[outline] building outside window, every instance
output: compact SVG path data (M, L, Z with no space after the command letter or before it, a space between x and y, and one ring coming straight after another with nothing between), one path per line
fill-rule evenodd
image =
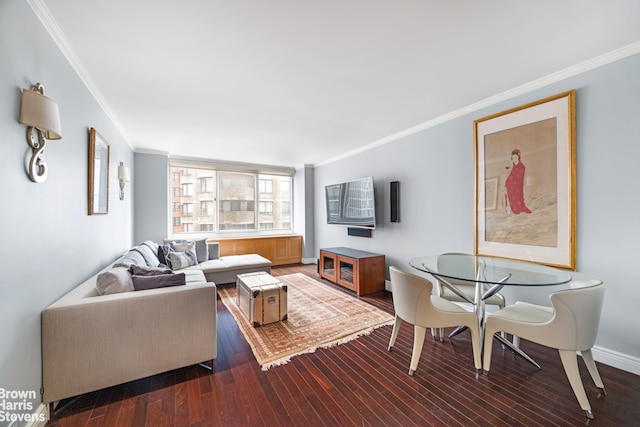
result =
M291 232L292 175L261 174L253 172L222 170L204 167L186 167L182 165L170 165L170 172L172 179L171 203L172 207L172 232L177 234L206 232L211 233L243 231L281 230L285 232Z

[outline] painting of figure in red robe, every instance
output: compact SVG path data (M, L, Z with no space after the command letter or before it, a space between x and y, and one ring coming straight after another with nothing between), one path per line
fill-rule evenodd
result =
M557 118L551 118L484 135L484 152L485 184L495 185L491 198L485 199L485 240L489 242L510 243L525 245L556 247L558 242L557 141Z
M524 198L524 181L526 168L522 161L520 149L514 148L511 153L511 157L512 165L505 168L510 171L505 182L505 205L508 214L510 213L517 214L524 213L528 214L532 211L526 206Z

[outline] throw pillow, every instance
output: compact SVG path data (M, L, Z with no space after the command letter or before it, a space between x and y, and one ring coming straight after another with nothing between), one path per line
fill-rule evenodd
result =
M166 264L170 269L171 267L169 256L169 253L173 251L173 249L170 245L166 244L164 245L159 245L158 252L158 257L161 264Z
M152 276L166 274L174 274L171 270L165 266L166 267L156 267L140 266L134 265L130 267L129 271L132 275L143 276Z
M186 285L186 277L184 273L179 273L177 274L167 274L151 276L140 276L136 275L132 276L133 287L136 291L176 286L181 286Z
M197 264L197 258L195 250L183 251L185 252L174 251L170 252L168 258L169 264L172 270L177 270L185 268Z
M96 283L97 290L100 295L104 295L125 292L133 291L134 289L131 275L127 269L122 267L118 267L103 271L97 276Z
M194 251L194 253L196 249L195 242L189 241L184 241L182 242L175 242L171 244L171 248L172 247L174 251L182 252L189 251Z

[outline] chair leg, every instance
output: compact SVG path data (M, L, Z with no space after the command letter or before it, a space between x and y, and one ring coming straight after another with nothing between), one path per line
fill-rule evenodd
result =
M494 331L485 329L484 334L481 351L483 352L483 361L482 366L484 374L488 374L491 364L492 351L493 347L493 337Z
M431 332L433 339L437 339L442 342L443 340L444 332L444 328L431 328Z
M423 346L426 333L426 328L418 326L414 326L414 341L412 355L410 364L409 375L412 376L417 369Z
M395 318L392 332L388 347L388 351L391 351L392 348L395 343L396 340L399 332L400 326L402 322L400 318L396 315Z
M581 380L578 368L576 351L571 350L559 350L560 357L568 379L575 395L581 407L585 412L588 419L594 419L590 405Z
M512 339L513 344L515 347L519 347L519 340L520 340L518 336L514 335L513 336L513 341Z
M595 384L600 390L602 395L606 397L606 392L601 378L598 371L592 354L591 349L587 350L581 351L582 356L585 364Z

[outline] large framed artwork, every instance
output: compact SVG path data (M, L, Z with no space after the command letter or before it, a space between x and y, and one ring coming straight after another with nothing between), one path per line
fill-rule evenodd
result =
M88 199L88 215L104 214L108 214L109 202L109 177L110 145L94 128L90 128L89 155L89 175L88 186L89 190Z
M475 156L475 223L474 250L476 254L523 260L575 270L575 227L575 89L535 102L479 119L474 122Z

